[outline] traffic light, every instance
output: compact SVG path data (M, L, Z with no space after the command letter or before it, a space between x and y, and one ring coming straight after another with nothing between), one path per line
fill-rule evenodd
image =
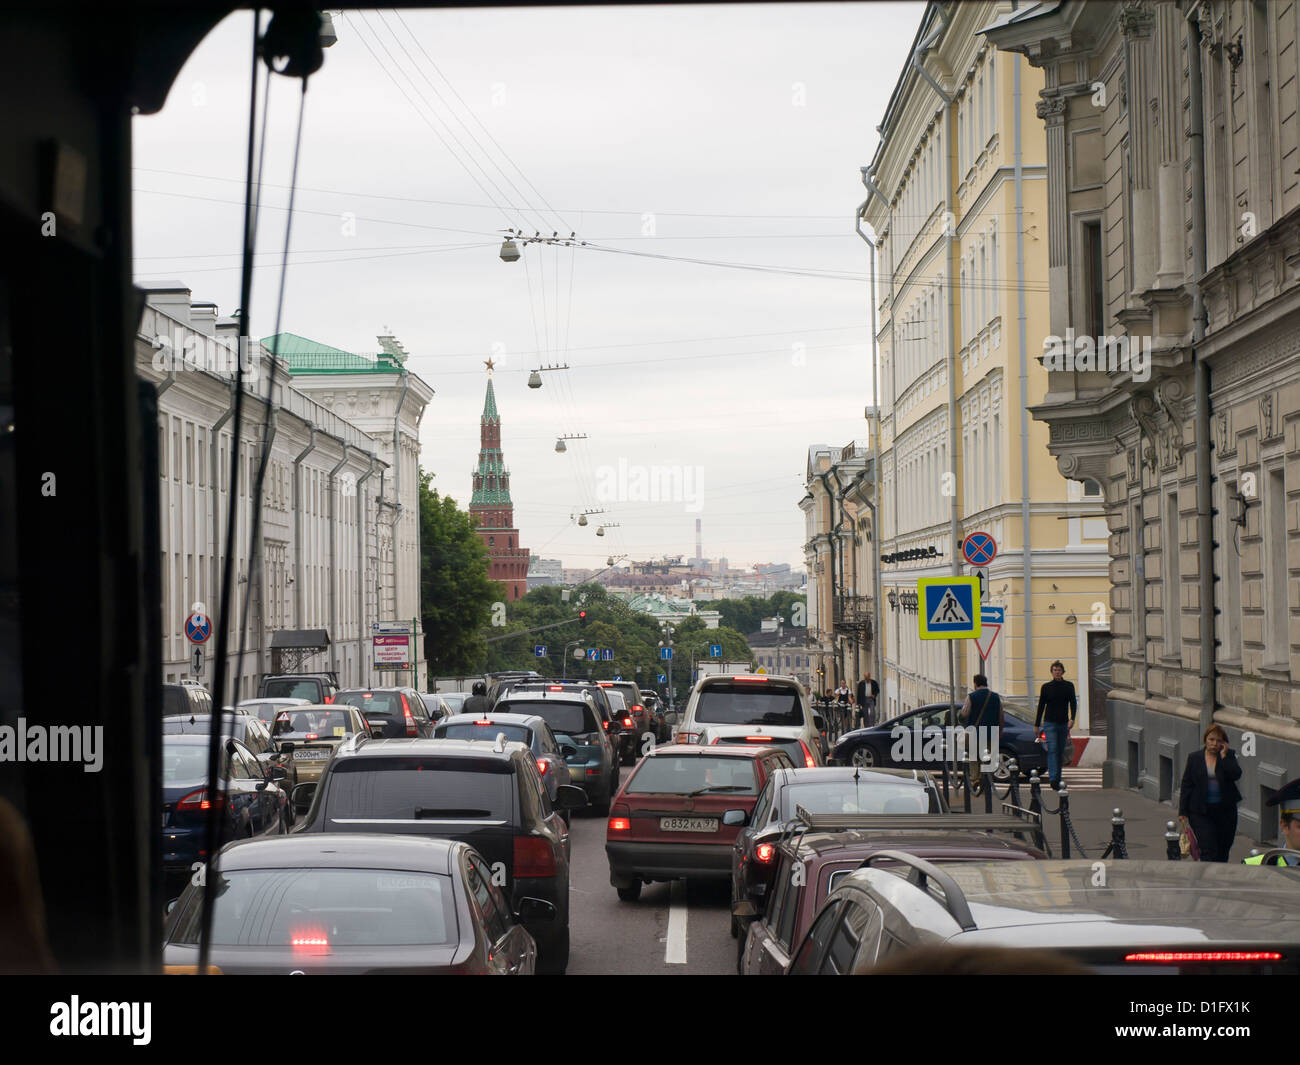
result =
M587 612L583 610L579 612L578 618L580 625L585 626L587 618Z

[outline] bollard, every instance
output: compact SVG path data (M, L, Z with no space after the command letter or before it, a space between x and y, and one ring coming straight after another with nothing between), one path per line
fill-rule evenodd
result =
M1127 858L1126 850L1125 821L1120 808L1115 808L1111 819L1112 831L1110 850L1116 858L1122 859Z
M1181 854L1179 842L1180 834L1174 821L1167 821L1166 826L1165 837L1167 848L1167 859L1173 861L1177 861L1181 859Z
M993 810L993 793L995 786L995 779L992 773L981 773L981 786L983 790L985 811L986 814L992 814Z
M972 805L972 787L970 777L969 766L962 771L962 783L964 812L968 814L971 813Z
M1069 801L1067 784L1062 780L1058 794L1059 798L1059 813L1061 833L1061 858L1070 859L1070 845L1068 815L1068 805Z
M1037 770L1032 770L1030 776L1030 804L1029 808L1031 812L1039 814L1041 819L1042 808L1041 799L1041 783Z
M1010 776L1009 793L1009 799L1014 806L1019 807L1022 805L1019 790L1019 769L1018 764L1013 757L1008 763L1008 767Z

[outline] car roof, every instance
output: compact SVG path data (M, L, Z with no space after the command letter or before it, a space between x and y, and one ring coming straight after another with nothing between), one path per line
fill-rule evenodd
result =
M924 770L901 768L868 768L849 766L809 767L788 768L777 771L782 775L777 782L784 784L803 783L834 780L850 780L856 778L868 784L905 784L912 783L919 787L934 788L934 782Z
M1225 942L1300 943L1300 870L1282 868L1266 878L1247 865L1136 860L1106 863L1104 886L1097 886L1093 861L1056 859L1031 862L934 863L960 888L976 928L962 933L954 919L948 937L960 943L1054 948ZM849 878L907 909L919 890L893 871L860 870Z
M338 756L351 757L496 757L507 760L519 752L528 752L528 747L516 741L508 741L500 753L481 742L446 738L398 738L368 739L361 737L365 742L338 750Z
M201 733L183 733L163 734L162 739L165 744L186 745L199 745L208 746L211 734L211 730ZM227 732L223 732L222 739L242 744L242 740Z
M340 833L302 833L236 842L226 846L219 855L222 872L237 870L314 867L395 869L450 874L456 849L469 846L459 841L430 837Z
M647 758L666 756L690 756L694 757L705 756L755 759L773 751L781 752L779 748L764 746L736 746L718 747L710 746L702 748L695 744L678 744L674 743L652 747L646 755Z
M1017 853L1029 857L1041 856L1042 852L1025 842L980 831L936 827L934 831L911 828L889 829L853 829L830 832L809 832L798 839L798 857L828 861L864 858L881 850L901 850L941 864L944 859L962 859L983 856L996 860L999 855ZM911 815L919 818L931 816L946 822L944 815Z
M798 685L798 679L792 675L741 673L727 673L725 674L706 674L697 682L702 685L724 681L732 681L741 677L747 681L762 682L780 681Z
M398 692L410 690L402 686L387 686L383 687L359 687L339 689L338 695L369 692Z
M438 727L451 724L471 724L476 721L488 720L492 723L514 725L536 729L539 724L546 725L545 719L533 714L515 714L503 712L489 711L479 714L456 714L447 716L440 722Z
M516 689L502 697L495 705L500 706L517 701L534 701L539 696L548 701L576 703L589 706L585 693L579 690L569 689L558 691L544 689L524 690Z
M803 726L776 726L754 725L698 723L701 734L724 737L756 735L769 735L774 739L784 740L801 738L805 730Z
M258 698L251 698L239 701L235 704L237 708L245 706L268 704L293 705L305 705L311 703L308 699L299 697L266 696Z

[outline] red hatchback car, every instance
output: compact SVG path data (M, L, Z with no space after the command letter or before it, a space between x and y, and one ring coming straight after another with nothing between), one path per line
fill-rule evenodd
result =
M643 883L680 879L728 879L731 874L731 850L738 832L747 824L760 791L777 769L794 767L787 753L779 748L668 744L650 750L620 789L610 808L606 846L611 882L624 902L638 899Z

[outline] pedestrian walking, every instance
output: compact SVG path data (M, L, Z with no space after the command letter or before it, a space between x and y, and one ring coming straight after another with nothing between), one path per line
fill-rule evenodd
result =
M850 706L852 697L850 691L845 682L841 681L835 692L835 699L837 706L837 712L841 730L846 729L850 720Z
M999 695L988 687L988 678L982 673L973 676L973 689L966 698L959 712L959 721L964 725L975 728L977 740L987 737L992 739L989 748L993 758L999 757L999 747L997 739L1005 725L1005 711ZM980 752L977 745L975 752L977 758L968 762L967 768L968 777L976 794L986 785L984 765L979 759ZM997 733L978 731L987 729L997 729Z
M1064 665L1058 660L1051 664L1052 680L1044 684L1041 689L1035 724L1036 731L1040 729L1046 734L1048 770L1051 787L1059 791L1062 766L1073 756L1066 753L1070 730L1073 728L1077 714L1077 698L1074 686L1071 682L1064 680Z
M875 725L875 711L879 690L879 684L872 679L869 670L858 683L856 694L859 711L860 727L866 728Z
M1284 785L1265 805L1272 806L1281 806L1280 815L1280 831L1283 846L1298 853L1294 855L1281 855L1276 860L1279 864L1290 866L1300 866L1300 777ZM1263 854L1243 859L1243 864L1262 865Z
M1179 809L1180 822L1189 826L1196 839L1202 861L1227 862L1235 838L1238 815L1237 806L1243 799L1235 782L1241 778L1242 771L1229 745L1228 735L1222 726L1213 723L1203 735L1203 748L1189 755L1181 783Z
M482 681L474 681L472 688L472 694L464 703L460 713L467 714L486 714L491 710L491 706L486 696L486 683Z

